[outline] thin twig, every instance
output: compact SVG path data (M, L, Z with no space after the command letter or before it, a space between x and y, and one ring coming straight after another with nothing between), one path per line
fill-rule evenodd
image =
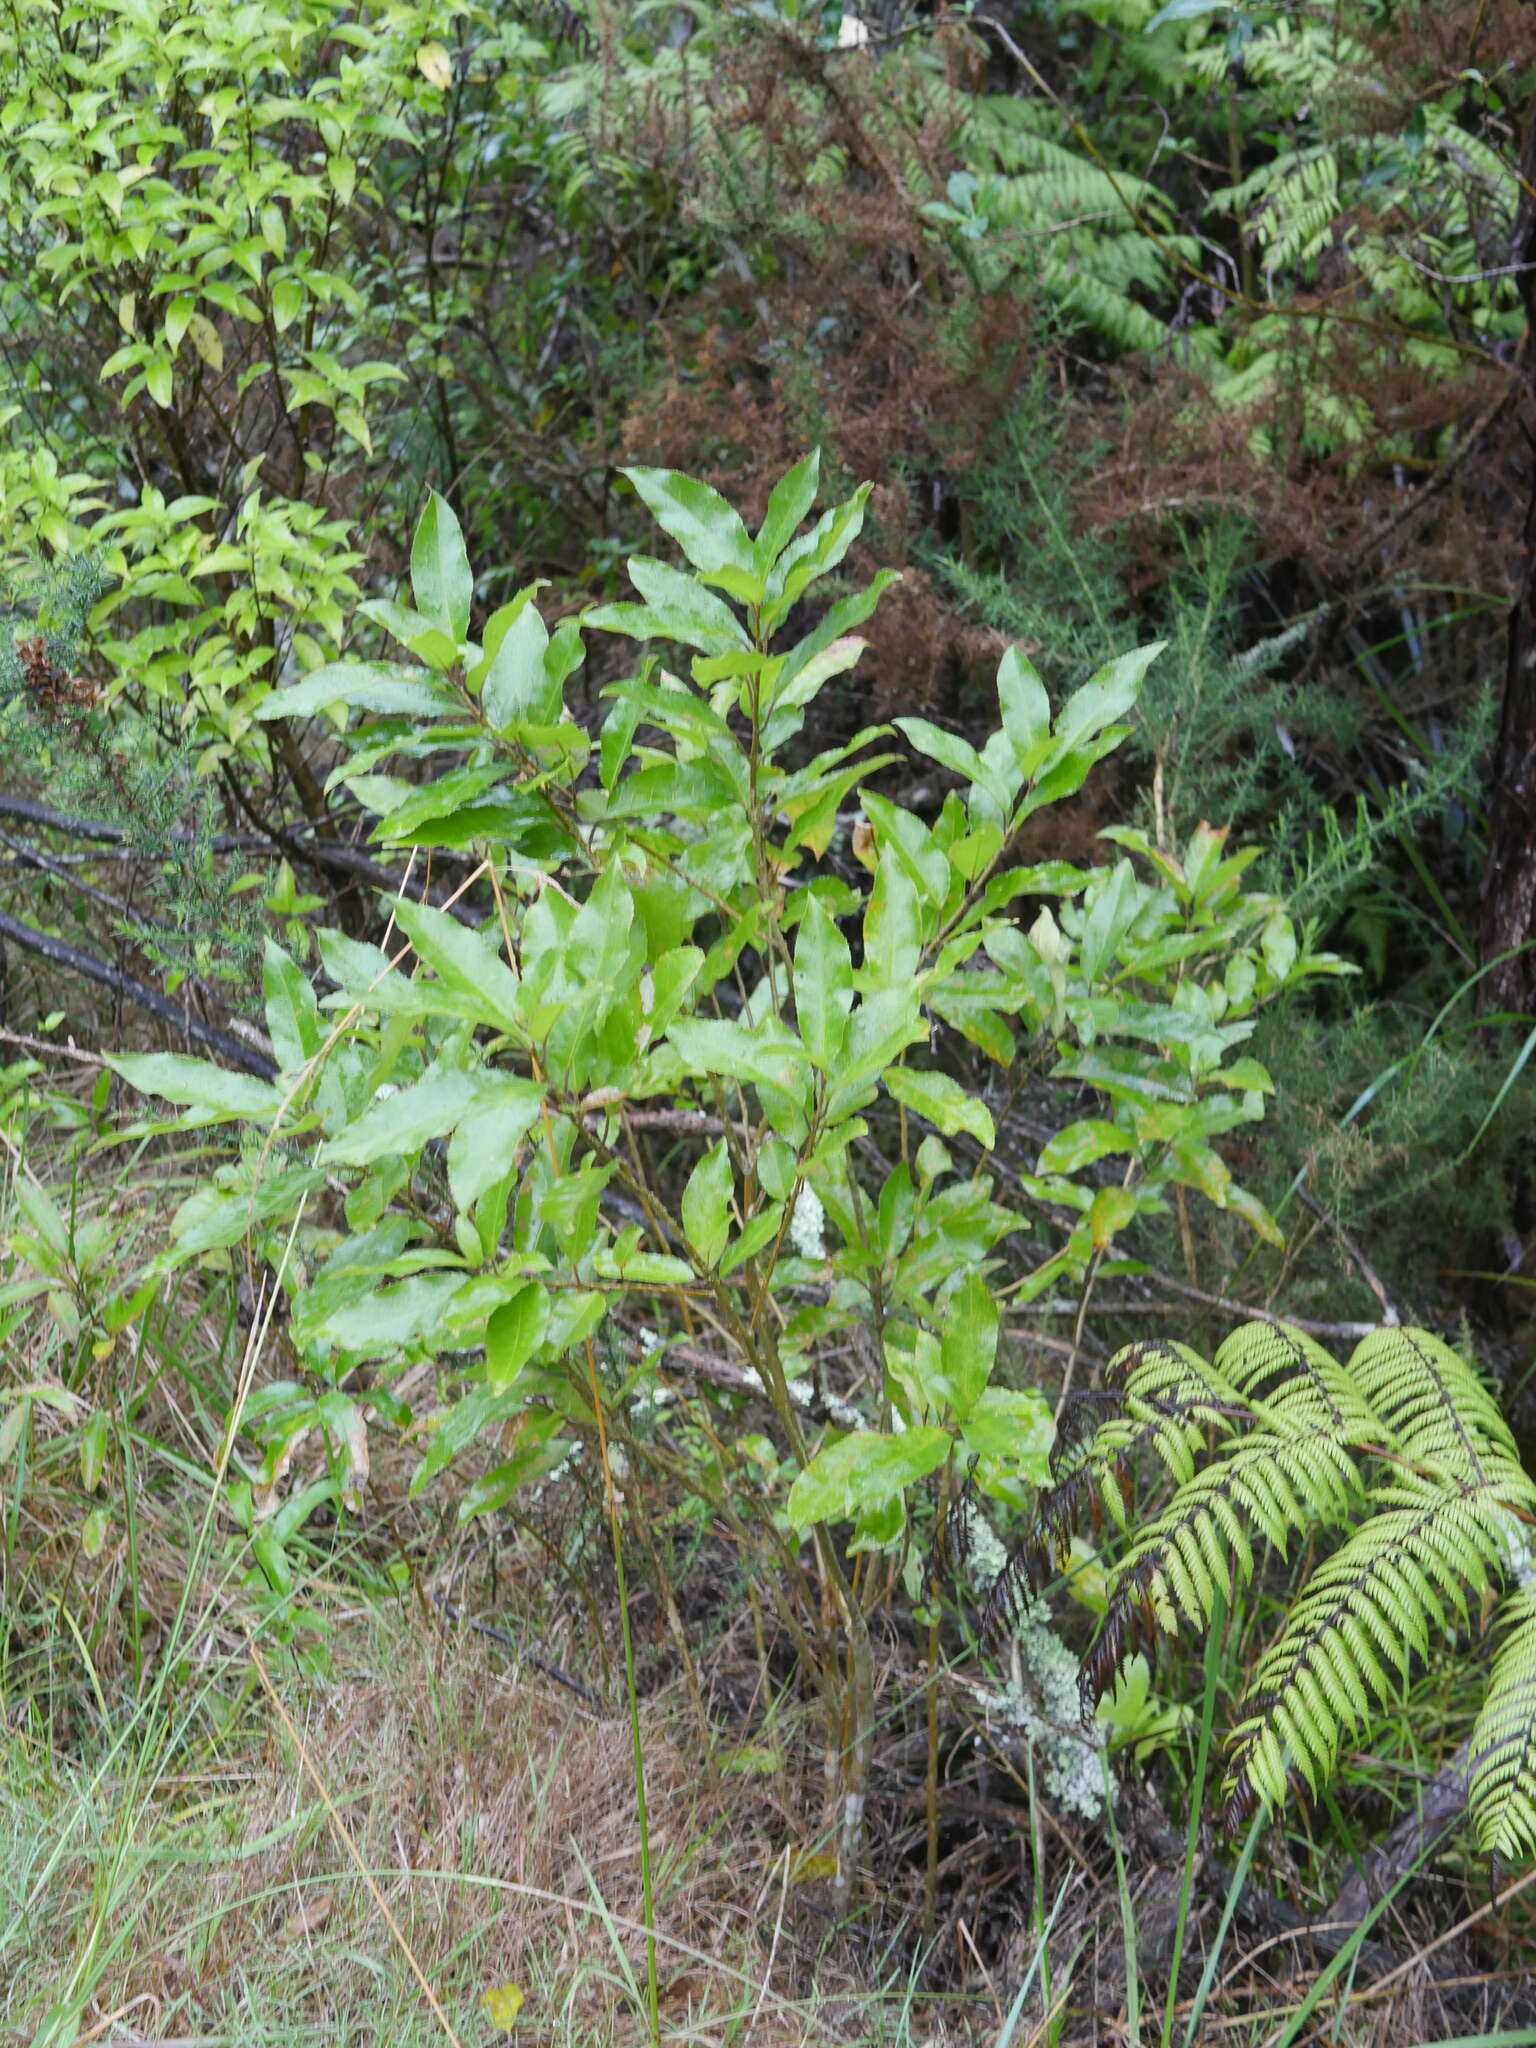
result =
M1282 1315L1255 1304L1237 1301L1181 1283L1162 1273L1151 1271L1147 1276L1156 1285L1181 1296L1241 1319L1265 1322L1277 1326L1287 1325L1312 1335L1357 1339L1373 1334L1380 1324L1349 1321L1322 1321L1291 1315Z
M550 1661L527 1649L507 1630L464 1613L458 1604L435 1592L432 1603L450 1620L457 1622L509 1649L517 1659L571 1691L601 1714L607 1711L601 1697L589 1687Z
M181 828L166 834L167 849L183 850L201 844L214 853L263 854L298 859L316 867L353 876L396 894L406 887L401 873L385 866L357 848L338 842L313 840L302 835L278 830L213 834L204 839ZM129 847L138 858L153 859L153 851L138 845L126 828L103 820L66 813L34 801L0 791L0 815L75 839L111 848ZM424 892L424 899L444 907L435 896ZM468 919L469 912L459 912L461 919Z
M1382 1308L1384 1324L1400 1327L1401 1319L1382 1282L1363 1252L1333 1215L1307 1188L1304 1183L1298 1184L1296 1192L1303 1204L1333 1232L1342 1250L1355 1266Z
M8 938L25 951L32 952L73 973L102 984L141 1009L153 1014L232 1064L267 1081L277 1078L277 1063L232 1034L202 1022L163 993L121 972L108 962L0 911L0 937Z

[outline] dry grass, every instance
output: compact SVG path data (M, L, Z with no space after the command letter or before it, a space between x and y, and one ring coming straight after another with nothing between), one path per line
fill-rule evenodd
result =
M326 1682L299 1681L280 1651L260 1658L284 1698L279 1709L259 1681L237 1689L244 1659L221 1662L184 1707L146 1710L72 1760L26 1719L9 1730L3 1764L7 1814L0 1910L0 2034L41 2044L82 2039L322 2032L382 2039L382 2023L441 2038L409 1953L462 2040L487 2038L480 1993L513 1981L526 1995L518 2038L594 2042L642 2036L643 1926L628 1724L592 1713L467 1641L435 1644L369 1615L347 1626ZM866 2000L841 1999L842 2026L824 1999L792 1995L804 1945L787 1927L787 1837L777 1806L728 1773L712 1791L676 1698L653 1700L643 1711L664 2015L670 2039L733 2031L756 2042L865 2037Z

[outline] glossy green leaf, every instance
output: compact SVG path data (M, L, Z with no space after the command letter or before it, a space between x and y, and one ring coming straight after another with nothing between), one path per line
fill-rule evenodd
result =
M980 756L968 742L921 717L899 717L894 722L918 750L962 778L968 784L985 782L986 774Z
M476 1516L501 1509L520 1490L550 1477L563 1466L575 1447L573 1439L557 1437L521 1450L475 1481L466 1491L458 1509L457 1520L462 1524ZM512 2010L509 1999L504 2005L490 2003L492 1993L482 1994L482 2003L491 2017L501 2010ZM502 1999L517 1987L502 1986L496 1996Z
M1184 22L1224 10L1234 4L1234 0L1167 0L1165 4L1145 24L1143 33L1150 34L1167 24Z
M455 1128L447 1159L450 1190L458 1210L466 1212L481 1195L514 1167L519 1147L543 1108L544 1093L540 1083L516 1075L483 1071L474 1075L471 1102Z
M728 1146L723 1138L703 1154L689 1178L682 1195L681 1214L687 1239L703 1264L712 1268L720 1259L730 1231L733 1178Z
M561 708L558 687L552 690L544 661L550 644L548 630L534 603L525 604L503 632L484 681L481 698L487 720L496 730L504 729L517 720L551 724L559 718Z
M659 525L673 538L693 568L708 574L732 567L752 575L755 570L754 550L744 525L733 507L707 483L674 471L652 468L628 467L622 472L632 483Z
M801 1043L779 1027L749 1028L738 1023L720 1020L697 1019L679 1021L671 1025L668 1036L687 1064L700 1072L793 1089L806 1055Z
M1110 1186L1097 1189L1088 1212L1088 1226L1095 1249L1103 1249L1135 1219L1138 1207L1137 1195L1133 1189L1120 1186Z
M990 1387L982 1393L960 1432L967 1448L980 1455L1009 1460L1030 1483L1044 1487L1051 1480L1050 1455L1056 1434L1051 1407L1044 1395L1034 1389L1022 1392Z
M338 662L322 667L296 683L272 691L255 707L254 716L261 720L308 717L339 704L388 716L427 718L441 716L462 708L450 687L431 678L425 671L411 671L394 664L363 662Z
M755 562L760 572L766 574L793 539L801 523L813 507L819 483L820 449L814 449L774 485L755 545Z
M1003 728L1021 773L1032 774L1050 738L1050 703L1044 684L1021 649L1015 645L1006 651L999 665L997 681Z
M995 1363L1000 1325L1000 1311L981 1275L971 1272L944 1304L940 1344L942 1370L949 1389L949 1403L956 1417L963 1422L970 1415L989 1380Z
M81 1486L88 1493L94 1493L100 1485L105 1474L109 1443L109 1418L105 1411L99 1409L82 1428L78 1438L78 1449Z
M1071 1124L1054 1134L1041 1151L1037 1170L1043 1174L1074 1174L1105 1156L1135 1150L1134 1140L1117 1126L1103 1119L1084 1119Z
M1056 723L1056 737L1063 751L1077 748L1123 718L1136 704L1145 673L1166 643L1157 642L1117 657L1108 663L1065 701Z
M853 974L851 956L846 939L818 896L810 895L796 935L793 976L797 1025L803 1042L813 1061L825 1070L831 1067L843 1042L853 1001Z
M1080 961L1083 977L1091 984L1100 980L1116 957L1123 941L1143 909L1146 897L1128 860L1121 860L1094 899L1083 932Z
M456 999L446 1013L463 1015L506 1030L514 1025L518 1007L518 982L496 948L494 934L483 935L433 906L402 899L393 907L396 920L410 939L420 961L436 973L442 991Z
M411 560L411 581L416 607L426 618L457 641L463 641L468 631L474 582L458 520L445 499L433 491L419 521L413 541Z
M997 1141L991 1113L948 1075L905 1067L892 1067L884 1078L891 1094L934 1124L943 1135L951 1136L963 1130L976 1138L990 1151Z
M110 1056L107 1063L141 1093L156 1095L200 1113L199 1120L270 1115L283 1097L274 1085L246 1074L227 1071L212 1064L176 1053Z
M486 1327L486 1375L488 1384L499 1393L509 1387L541 1343L549 1320L549 1300L545 1291L534 1283L523 1286L491 1314Z
M290 1072L303 1066L319 1049L323 1035L317 1004L310 982L287 953L269 938L265 941L263 969L264 1006L268 1032L280 1069Z
M872 1431L856 1431L823 1448L795 1480L786 1506L790 1521L797 1528L813 1522L849 1520L867 1509L880 1507L943 1464L953 1441L947 1429L921 1426L890 1435Z
M445 1135L455 1127L474 1099L476 1077L469 1072L434 1072L410 1086L380 1098L320 1149L319 1160L326 1164L368 1165L381 1157L399 1155L414 1159L429 1140Z

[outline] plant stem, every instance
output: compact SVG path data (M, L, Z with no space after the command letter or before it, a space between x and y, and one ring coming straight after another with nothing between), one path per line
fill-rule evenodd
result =
M660 2048L659 1989L654 1912L653 1878L646 1797L644 1752L638 1705L632 1630L619 1517L619 1504L609 1459L602 1393L593 1344L589 1336L584 1344L603 1475L620 1616L635 1779L637 1828L642 1884L642 1916L646 1939L646 1973L649 2034L653 2048Z
M938 1782L940 1639L940 1606L936 1564L929 1585L929 1615L927 1653L927 1749L925 1793L927 1833L923 1925L924 1934L931 1937L936 1923L938 1866ZM949 1512L953 1463L947 1460L942 1474L933 1545L935 1561L942 1555Z
M1161 2048L1172 2048L1179 1970L1190 1911L1194 1868L1212 1739L1215 1701L1226 1612L1225 1596L1218 1585L1214 1596L1204 1662L1204 1691L1194 1779L1190 1793L1190 1811L1180 1898L1169 1964L1169 1978L1160 2040Z

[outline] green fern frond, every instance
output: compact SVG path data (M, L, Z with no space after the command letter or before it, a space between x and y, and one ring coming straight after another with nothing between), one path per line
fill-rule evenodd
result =
M1127 1526L1129 1507L1122 1480L1133 1457L1144 1450L1153 1451L1176 1479L1187 1480L1194 1475L1196 1453L1211 1432L1222 1433L1249 1419L1249 1411L1236 1388L1186 1344L1154 1338L1129 1347L1117 1355L1110 1372L1111 1385L1119 1384L1119 1413L1098 1428L1078 1459L1057 1476L1056 1495L1068 1484L1080 1496L1088 1478L1118 1527ZM1052 1512L1060 1504L1047 1495L1046 1512Z
M1280 1804L1292 1769L1315 1791L1331 1776L1344 1742L1358 1733L1396 1690L1386 1664L1406 1683L1412 1655L1428 1653L1433 1633L1448 1634L1467 1617L1467 1588L1483 1594L1507 1546L1507 1510L1499 1489L1490 1482L1452 1487L1413 1477L1379 1491L1370 1519L1315 1572L1279 1637L1261 1657L1229 1746L1228 1813L1236 1822L1258 1801Z
M1424 1330L1382 1328L1361 1341L1351 1359L1350 1373L1389 1434L1388 1442L1414 1460L1441 1468L1456 1480L1479 1482L1494 1475L1506 1480L1519 1473L1518 1454L1504 1418L1475 1371L1445 1343Z
M1244 42L1243 69L1245 77L1288 101L1301 102L1353 85L1368 91L1376 87L1368 49L1347 35L1335 35L1332 26L1280 18ZM1187 61L1190 74L1207 85L1218 85L1226 79L1230 62L1225 40L1218 39L1190 55Z
M1234 1330L1218 1349L1213 1364L1253 1405L1276 1403L1283 1411L1300 1419L1323 1413L1350 1442L1365 1441L1359 1431L1369 1431L1374 1419L1369 1404L1363 1400L1351 1370L1344 1369L1322 1345L1302 1331L1284 1324L1253 1323Z
M1494 1662L1486 1699L1474 1729L1469 1752L1470 1804L1480 1841L1489 1852L1510 1860L1536 1854L1536 1587L1526 1586L1506 1603L1501 1618L1503 1639Z
M1167 323L1098 278L1085 273L1072 274L1066 267L1049 266L1044 271L1045 282L1057 286L1053 294L1062 313L1098 335L1118 351L1155 350L1167 340Z
M1123 1529L1131 1526L1134 1467L1151 1459L1174 1481L1171 1499L1139 1528L1112 1576L1108 1611L1080 1673L1086 1705L1106 1693L1136 1635L1209 1627L1259 1571L1261 1545L1283 1558L1297 1535L1343 1530L1343 1539L1304 1582L1280 1632L1262 1653L1228 1741L1227 1806L1234 1825L1257 1804L1277 1807L1294 1779L1315 1793L1335 1770L1340 1753L1407 1684L1414 1661L1467 1626L1474 1604L1485 1613L1500 1584L1529 1573L1536 1555L1536 1483L1522 1468L1510 1431L1476 1369L1429 1331L1388 1327L1366 1336L1345 1365L1294 1327L1255 1323L1232 1333L1209 1365L1187 1346L1164 1339L1126 1347L1112 1362L1105 1394L1116 1410L1087 1434L1068 1426L1053 1486L1042 1499L1036 1574L1047 1542L1059 1553L1076 1515L1090 1502ZM1536 1590L1519 1590L1505 1604L1499 1653L1472 1748L1472 1810L1484 1845L1499 1854L1536 1853Z
M1026 187L1038 185L1042 194L1060 201L1067 213L1109 211L1130 221L1132 211L1162 227L1170 226L1175 215L1170 202L1154 185L1132 173L1119 171L1112 176L1099 164L1045 130L1061 128L1060 114L1046 102L1001 96L978 101L966 131L967 148L987 157L999 172L1021 174L1010 180ZM1034 214L1036 223L1047 224L1044 211Z
M982 179L976 206L996 228L1015 238L1041 290L1067 315L1120 351L1157 349L1167 338L1167 324L1131 294L1166 295L1176 254L1195 260L1197 243L1173 235L1174 209L1159 188L1129 172L1110 172L1059 138L1060 117L1056 109L1044 101L1002 97L979 100L966 129L967 154Z

